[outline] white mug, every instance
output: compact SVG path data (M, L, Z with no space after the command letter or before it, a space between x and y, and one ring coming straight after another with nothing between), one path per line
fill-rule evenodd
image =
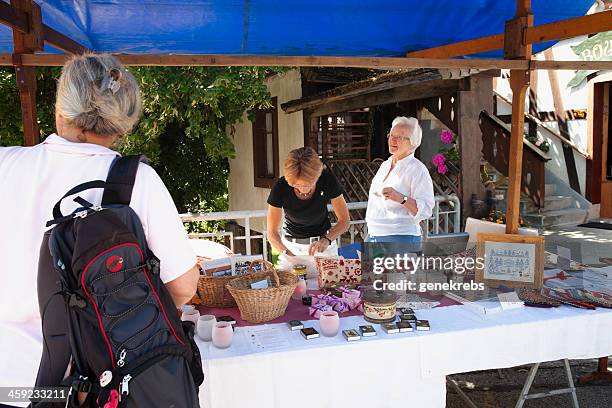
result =
M198 317L199 319L200 315L199 311L194 309L195 310L187 310L182 312L181 319L183 321L190 321L194 323L194 325L197 325Z
M216 317L213 315L203 315L199 317L197 325L197 333L200 338L204 341L212 341L212 333L213 327L216 322Z
M227 348L231 345L233 337L233 329L232 325L228 322L216 322L213 327L212 332L212 341L214 346L218 348L223 349Z
M325 311L320 314L320 328L322 336L331 337L335 336L339 333L340 323L338 313L335 311Z

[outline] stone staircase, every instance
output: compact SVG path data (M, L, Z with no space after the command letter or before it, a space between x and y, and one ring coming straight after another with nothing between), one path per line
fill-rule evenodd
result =
M587 221L588 211L584 198L580 199L571 196L569 192L563 190L558 184L548 182L545 186L545 204L542 209L538 209L533 202L528 197L521 195L520 212L522 218L528 223L530 227L537 228L541 230L557 226L576 225ZM495 195L496 206L498 210L506 211L507 201L507 185L498 173L497 175L498 179L496 184ZM493 172L492 167L487 170Z

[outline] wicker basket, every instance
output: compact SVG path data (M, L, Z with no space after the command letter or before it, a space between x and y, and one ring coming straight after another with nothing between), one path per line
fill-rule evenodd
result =
M290 298L294 292L299 280L296 276L288 272L277 272L269 262L261 260L262 261L254 261L251 266L257 263L263 263L263 271L251 273L231 280L226 287L235 300L241 313L241 319L253 323L260 323L272 320L281 316L285 313ZM271 276L272 283L272 287L263 289L251 289L250 283L264 279Z
M224 276L220 277L208 276L200 276L198 283L198 294L201 300L201 304L207 307L222 308L236 307L236 302L225 286L236 276Z

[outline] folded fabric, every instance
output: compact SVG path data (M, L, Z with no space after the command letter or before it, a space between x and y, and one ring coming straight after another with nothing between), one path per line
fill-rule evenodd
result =
M309 307L309 315L319 320L321 313L333 310L331 306L326 304L320 303L319 303Z
M325 295L321 294L313 297L312 300L312 305L326 305L331 307L331 308L339 313L343 313L352 310L358 306L357 302L342 298L332 295Z

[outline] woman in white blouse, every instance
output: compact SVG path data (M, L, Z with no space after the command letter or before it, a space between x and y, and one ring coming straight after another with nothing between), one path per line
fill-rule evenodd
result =
M430 217L435 203L432 180L426 167L421 161L414 157L414 151L419 147L422 137L422 130L416 118L398 117L393 120L391 129L388 135L389 152L392 156L382 164L371 183L366 218L369 242L382 242L405 243L418 250L421 246L421 237L422 233L420 222Z

